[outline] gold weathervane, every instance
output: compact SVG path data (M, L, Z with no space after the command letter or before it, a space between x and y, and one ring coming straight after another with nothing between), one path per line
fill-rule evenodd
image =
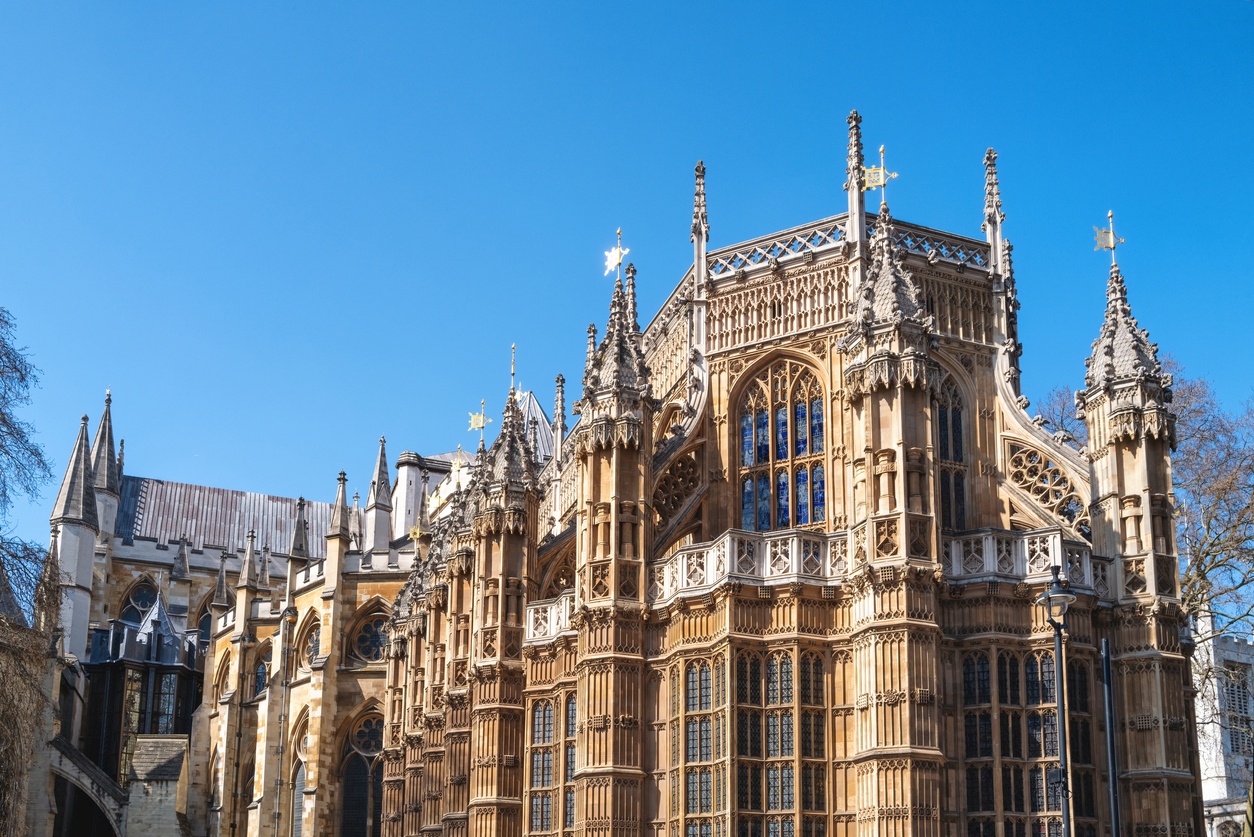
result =
M1112 266L1116 265L1116 248L1121 244L1126 243L1124 239L1116 236L1113 227L1113 211L1108 211L1108 229L1102 229L1097 227L1093 227L1096 243L1095 250L1099 250L1106 249L1111 251Z
M605 271L604 275L607 276L617 269L621 279L621 266L624 258L630 250L622 248L621 243L621 227L617 231L617 245L609 251L605 251Z
M888 180L898 178L898 173L888 171L885 165L885 148L882 144L879 148L880 166L864 167L865 182L863 188L863 192L876 188L881 189L881 204L885 203L885 187Z
M483 441L484 432L486 424L492 422L491 418L486 417L485 401L481 399L481 409L478 413L472 412L469 413L469 426L468 431L480 430L480 441Z
M420 525L415 525L409 528L408 535L413 542L417 543L422 536L429 534L428 530L423 530Z

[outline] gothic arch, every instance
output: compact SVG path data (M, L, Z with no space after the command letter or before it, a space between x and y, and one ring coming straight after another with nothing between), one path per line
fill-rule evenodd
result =
M360 664L375 664L380 663L387 657L388 637L387 623L391 615L391 610L385 600L378 596L374 596L362 604L347 623L341 655L345 662Z
M539 586L541 601L559 596L567 589L573 589L575 581L574 568L574 549L562 549L556 557L549 561L542 571L542 580Z
M734 527L751 531L764 531L806 527L824 528L827 522L827 488L830 474L829 455L834 436L830 428L832 413L825 375L809 357L792 352L772 352L745 371L732 390L727 425L732 518Z
M139 622L161 593L161 589L158 583L151 575L144 573L130 584L116 601L116 614L118 619L128 619L124 614L132 605L132 596L145 587L151 587L153 594L153 600L139 614L139 618L134 620L126 620Z

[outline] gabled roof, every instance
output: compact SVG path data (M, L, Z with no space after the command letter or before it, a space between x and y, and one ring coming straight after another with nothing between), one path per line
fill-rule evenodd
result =
M296 499L125 475L121 480L121 494L115 531L126 542L144 538L162 544L175 543L185 533L192 547L202 549L207 546L232 552L246 548L248 528L255 528L261 543L269 545L273 552L285 552L290 548L296 517ZM325 556L325 534L331 515L331 504L307 501L305 511L310 533L308 543L311 556L315 560Z

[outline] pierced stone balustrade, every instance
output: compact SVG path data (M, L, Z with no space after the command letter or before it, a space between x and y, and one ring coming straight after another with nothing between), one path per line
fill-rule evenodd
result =
M1093 560L1088 545L1065 538L1061 527L1024 531L989 529L952 538L949 543L948 572L954 578L964 580L988 577L989 580L1010 579L1032 583L1049 581L1050 567L1056 565L1063 567L1063 573L1073 587L1093 589L1095 585Z
M560 596L529 604L526 609L525 642L548 641L571 629L570 623L575 604L573 591L569 591Z

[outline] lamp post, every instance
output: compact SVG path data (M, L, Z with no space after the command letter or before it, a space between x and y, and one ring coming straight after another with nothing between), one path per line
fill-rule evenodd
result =
M1059 772L1062 827L1062 837L1071 837L1069 802L1069 761L1068 757L1069 743L1066 726L1065 673L1062 633L1066 625L1066 615L1070 606L1077 598L1060 580L1060 565L1051 565L1052 579L1048 587L1035 601L1046 609L1048 623L1053 627L1055 638L1055 685L1057 705L1059 744Z

